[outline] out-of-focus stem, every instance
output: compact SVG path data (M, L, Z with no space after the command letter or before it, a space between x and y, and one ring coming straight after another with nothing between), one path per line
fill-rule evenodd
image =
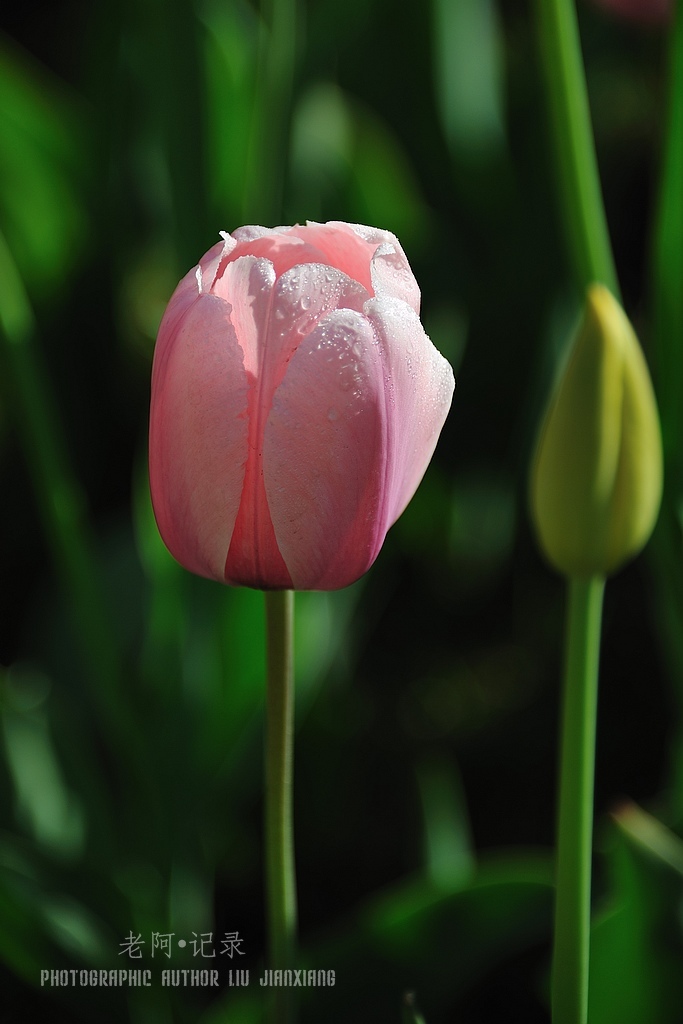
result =
M594 282L604 283L618 299L620 294L603 203L593 136L574 0L536 0L537 24L551 117L551 124L558 164L561 208L578 283L582 290Z
M663 436L665 459L669 484L679 490L683 487L683 464L680 441L683 429L683 289L681 285L683 265L683 8L679 3L675 10L675 21L670 37L668 105L654 243L652 276L655 349L655 370Z

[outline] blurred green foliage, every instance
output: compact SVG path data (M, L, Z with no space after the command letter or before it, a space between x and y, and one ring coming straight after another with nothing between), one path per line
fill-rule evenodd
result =
M144 465L149 370L156 326L175 282L216 239L241 223L339 219L372 223L398 233L422 287L424 325L460 376L453 411L426 479L367 578L344 593L298 595L295 814L303 961L336 972L336 987L302 990L302 1023L547 1021L557 714L563 588L533 549L526 514L526 471L538 415L579 303L561 238L531 8L521 1L433 0L429 4L319 0L157 0L49 5L36 1L4 10L0 55L0 462L2 468L0 628L0 945L4 1021L258 1024L263 1016L262 791L263 612L261 596L188 577L165 552L152 519ZM591 1024L675 1024L680 1017L683 788L683 615L681 390L683 243L681 192L683 25L647 30L613 20L584 3L580 15L605 198L626 305L655 368L667 450L667 494L651 550L609 584L606 603L597 769L598 820ZM220 937L238 930L245 955L208 964L251 971L250 988L41 987L42 970L205 967L188 947L152 957L152 932ZM120 946L131 932L145 940L141 961L130 960Z

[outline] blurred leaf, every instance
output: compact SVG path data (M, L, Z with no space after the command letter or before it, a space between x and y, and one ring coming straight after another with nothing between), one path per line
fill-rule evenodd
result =
M304 711L317 692L337 659L350 653L352 618L366 584L361 580L356 583L339 591L327 592L300 592L296 594L295 609L295 668L297 713Z
M200 874L195 871L189 870L179 863L175 863L172 872L169 900L169 920L177 933L189 935L195 932L199 935L210 930L213 916L213 878L205 870Z
M315 1024L322 1019L328 1024L361 1024L396 1019L396 1007L408 986L419 991L423 1002L440 1006L451 1005L505 958L529 947L550 932L552 889L550 858L535 854L489 857L479 868L471 884L448 891L421 878L409 880L368 901L350 919L309 941L300 958L301 967L335 971L335 988L302 988L300 995L300 1024ZM230 991L201 1019L201 1024L262 1024L264 1009L263 989L246 992Z
M81 852L84 835L84 822L80 806L72 794L68 792L53 748L44 707L50 686L48 679L35 673L15 669L6 676L3 694L2 726L5 752L14 783L18 816L39 843L63 856L74 857Z
M291 148L294 220L325 218L328 208L334 218L340 203L348 205L347 218L393 231L407 250L412 252L428 243L433 232L433 216L421 193L414 169L398 138L373 110L347 95L331 82L318 82L304 93L294 113Z
M52 935L57 944L78 962L92 966L99 966L108 960L109 948L105 940L104 929L91 912L67 896L45 894L41 902L41 911L46 923L48 933Z
M402 1020L403 1024L426 1024L422 1015L418 1010L414 993L410 992L404 995L403 1004Z
M205 29L204 47L205 93L207 106L208 192L211 212L220 220L215 229L234 230L241 222L245 199L246 177L249 161L255 86L255 65L258 41L259 22L252 5L238 0L227 3L216 0L207 0L198 6L198 13Z
M452 764L433 762L421 765L418 772L425 824L426 872L436 885L448 889L460 884L466 884L475 870L475 861L471 840L468 816L461 781Z
M504 124L502 102L502 41L495 3L491 0L433 0L436 94L447 140L457 160L479 160L499 148L504 140Z
M662 825L630 803L613 815L616 827L610 830L608 856L612 881L609 906L594 922L591 939L591 978L589 994L589 1016L592 1024L641 1024L645 1020L654 1024L676 1024L680 1018L679 977L683 946L681 911L683 904L683 843Z
M48 962L50 945L45 933L41 908L41 893L34 878L20 857L15 856L11 844L3 835L0 839L0 958L4 964L24 978L30 985L35 985L41 968Z
M76 262L85 238L86 226L82 195L83 167L87 160L82 111L63 86L6 40L0 37L0 222L28 289L39 296L58 288Z
M306 210L306 220L325 220L325 210L337 202L348 181L352 162L353 128L353 114L345 95L337 86L329 82L317 82L304 92L293 114L291 149L291 172L295 196L293 201L294 209Z
M368 902L338 936L315 945L314 962L318 967L333 966L337 973L335 1007L326 1008L326 1021L388 1019L398 994L409 986L419 991L424 1004L438 1006L451 1005L504 960L546 937L550 929L553 884L550 858L539 854L491 856L481 861L470 882L447 889L419 878L396 886Z
M626 802L613 812L613 820L624 836L636 847L683 877L683 840L676 835L661 822L632 802Z
M414 169L398 140L380 118L366 107L354 102L353 109L354 130L349 201L350 207L349 216L363 223L373 224L396 233L406 251L414 252L428 243L433 230L433 214L423 199Z

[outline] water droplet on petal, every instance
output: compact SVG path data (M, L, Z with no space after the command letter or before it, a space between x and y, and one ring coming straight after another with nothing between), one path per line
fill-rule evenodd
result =
M336 421L340 415L335 407L330 407L327 414L328 419L332 422Z

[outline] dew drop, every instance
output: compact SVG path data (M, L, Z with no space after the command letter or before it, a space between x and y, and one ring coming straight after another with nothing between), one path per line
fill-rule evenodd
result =
M337 420L339 416L338 410L333 407L328 408L327 418L332 422Z

